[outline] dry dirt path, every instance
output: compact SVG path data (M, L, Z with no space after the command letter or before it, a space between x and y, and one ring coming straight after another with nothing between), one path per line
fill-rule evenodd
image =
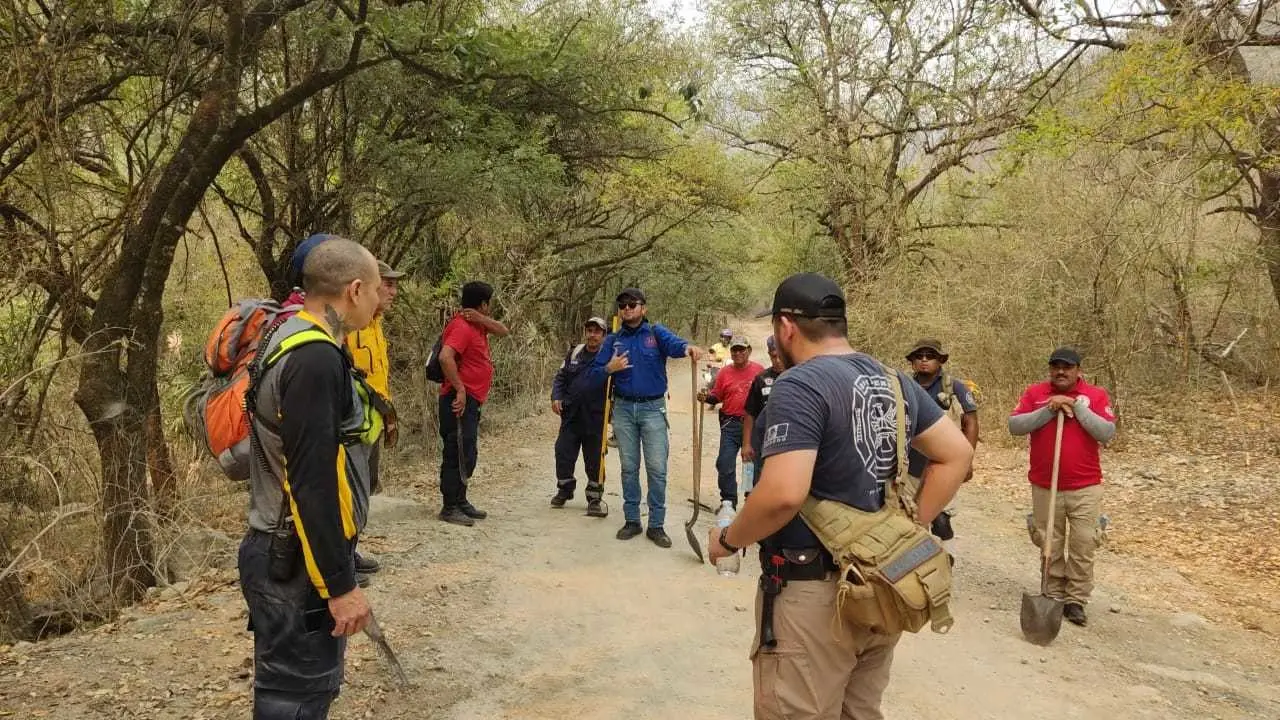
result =
M385 563L369 594L415 685L405 692L395 690L364 637L352 641L347 685L333 712L334 718L551 719L575 718L740 719L751 717L750 649L754 576L749 571L728 580L697 564L682 534L690 509L690 412L687 365L672 362L672 455L667 528L676 546L662 551L642 537L621 543L612 537L622 520L615 456L610 456L608 498L613 513L606 521L584 517L581 495L563 511L547 507L554 485L550 449L556 421L549 413L521 428L485 436L473 496L492 516L472 530L434 521L434 483L424 478L399 483L401 499L380 500L366 543ZM1066 625L1055 645L1041 650L1020 640L1017 613L1020 592L1035 585L1036 559L1022 526L1023 509L1010 501L1007 488L1020 482L1020 454L997 450L979 453L979 478L966 487L958 519L957 626L949 635L908 636L900 646L885 707L892 719L1139 718L1280 718L1280 652L1273 638L1220 622L1196 586L1164 565L1103 551L1099 563L1099 585L1088 629ZM248 718L249 639L232 571L223 570L162 593L115 623L86 633L0 652L0 718ZM704 446L704 492L713 494L715 438ZM1175 611L1183 601L1202 615ZM712 521L704 513L700 538Z

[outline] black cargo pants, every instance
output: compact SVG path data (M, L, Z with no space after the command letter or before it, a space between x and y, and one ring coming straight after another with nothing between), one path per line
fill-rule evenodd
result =
M254 720L322 720L328 716L329 705L338 694L342 681L346 639L331 636L334 625L327 603L315 589L305 569L302 558L298 558L293 576L285 581L276 581L268 575L271 535L251 529L239 547L238 564L241 588L249 611L248 629L254 634Z

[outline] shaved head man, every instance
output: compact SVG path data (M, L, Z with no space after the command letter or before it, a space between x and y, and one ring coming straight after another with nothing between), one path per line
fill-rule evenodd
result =
M373 412L341 342L347 332L368 326L379 306L379 269L373 256L356 242L332 237L310 249L303 267L304 309L269 331L251 367L252 384L245 396L257 461L251 465L249 530L240 546L238 565L255 645L254 720L324 719L341 685L347 636L361 631L370 619L370 608L356 581L354 553L368 510L368 455L354 450L369 443Z

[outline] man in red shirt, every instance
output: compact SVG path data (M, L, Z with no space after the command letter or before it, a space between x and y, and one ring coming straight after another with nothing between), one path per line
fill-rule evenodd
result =
M716 374L714 384L709 392L702 392L699 399L713 406L719 404L720 444L716 465L722 502L730 502L736 510L738 502L738 485L736 476L737 458L743 446L743 426L747 398L753 381L764 369L760 364L750 361L751 345L745 337L734 337L730 342L730 364L724 367Z
M467 482L474 471L478 460L478 430L481 407L487 399L493 380L488 334L504 337L510 333L506 326L490 317L493 288L486 283L475 281L464 285L461 292L461 309L446 326L442 338L440 364L445 380L441 387L439 401L440 433L443 443L440 484L443 501L440 519L453 524L472 526L475 520L487 518L487 513L475 507L467 498ZM458 431L462 433L463 457L459 457Z
M1082 627L1087 621L1084 609L1093 588L1093 561L1098 542L1098 526L1102 497L1102 474L1098 448L1111 440L1115 432L1115 419L1107 391L1086 382L1081 376L1079 352L1064 346L1054 351L1049 360L1049 380L1027 387L1007 423L1012 435L1030 435L1030 466L1028 476L1032 486L1034 524L1033 537L1037 545L1043 547L1042 528L1046 527L1056 431L1056 413L1065 414L1058 480L1059 496L1056 503L1048 591L1050 596L1065 601L1064 617ZM1068 523L1070 528L1065 555L1063 539Z

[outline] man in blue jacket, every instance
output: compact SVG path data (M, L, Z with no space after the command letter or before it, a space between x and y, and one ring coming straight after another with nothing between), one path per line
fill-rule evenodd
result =
M599 481L605 410L604 386L586 384L587 370L593 366L608 331L605 319L591 316L584 324L584 342L571 349L554 378L551 395L553 411L561 417L561 427L554 447L557 478L557 493L551 500L552 508L562 508L574 495L577 483L574 473L578 455L582 456L587 478L586 490L587 514L594 517L607 517L607 510L601 502L603 488Z
M646 319L647 309L645 294L637 288L626 288L617 297L617 306L622 325L618 332L607 336L587 376L587 382L594 387L604 386L607 376L613 376L613 422L620 458L625 523L615 536L622 541L641 534L639 469L642 447L648 485L647 501L649 508L647 537L660 547L669 548L672 543L664 529L667 470L669 443L665 396L667 392L666 362L668 358L690 357L696 363L706 353L660 324L651 323Z

